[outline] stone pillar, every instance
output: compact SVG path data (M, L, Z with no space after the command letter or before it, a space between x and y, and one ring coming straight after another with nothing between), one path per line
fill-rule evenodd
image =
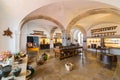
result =
M74 43L74 35L72 33L71 38L71 43Z
M101 38L101 47L105 47L104 42L104 38Z
M87 49L87 39L84 35L83 37L83 48L86 49Z
M51 33L50 36L50 48L54 48L53 39L53 33Z
M62 37L62 44L63 46L67 46L66 39L66 34L67 33L63 32Z
M82 35L84 34L80 34L80 44L83 45L83 38Z
M70 33L67 33L66 36L67 36L66 40L67 44L67 46L70 46L71 42L71 37Z
M50 40L50 48L54 48L53 41L52 37Z

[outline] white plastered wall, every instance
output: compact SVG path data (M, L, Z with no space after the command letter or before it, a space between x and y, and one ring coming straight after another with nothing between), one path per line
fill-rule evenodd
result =
M20 28L19 24L20 26L20 21L27 15L34 10L40 8L42 6L55 2L62 1L66 1L64 0L33 0L35 1L31 0L0 0L0 11L1 9L0 13L1 11L0 16L0 44L1 44L0 48L0 52L2 51L9 50L13 52L19 51L19 45L18 47L19 39ZM118 0L95 0L93 1L97 1L105 3L110 4L119 8L120 8L120 1ZM2 35L4 30L5 30L9 27L10 29L13 33L13 38L8 38L10 37L4 36Z

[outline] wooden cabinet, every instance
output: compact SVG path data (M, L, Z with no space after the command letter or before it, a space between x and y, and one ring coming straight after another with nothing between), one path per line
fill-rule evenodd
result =
M50 49L50 39L46 37L41 37L40 40L40 49Z
M33 52L33 51L38 53L39 55L39 37L35 36L27 36L27 43L26 47L27 53Z
M95 29L91 29L91 36L94 37L100 37L103 36L101 37L106 36L112 36L116 34L116 30L117 26L112 26L108 27L100 28Z
M50 48L50 44L40 44L40 49L49 49Z
M119 48L120 48L120 38L104 38L104 43L106 47Z
M39 38L36 36L27 36L27 48L38 47L39 47Z
M87 44L88 48L93 48L93 49L101 47L112 48L120 48L120 38L116 37L118 38L111 37L105 38L106 37L102 38L88 38L87 40Z
M88 38L87 40L87 44L88 48L97 48L97 47L101 46L101 38Z

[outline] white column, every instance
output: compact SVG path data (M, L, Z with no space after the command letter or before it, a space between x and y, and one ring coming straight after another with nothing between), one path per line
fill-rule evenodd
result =
M52 37L50 40L50 48L54 48L53 41Z
M85 39L87 39L84 35L83 37L83 48L86 49L87 49L87 40Z
M67 36L66 43L67 41L67 46L70 46L71 42L71 38L70 34L65 35Z
M53 33L50 33L50 47L51 49L54 48L53 37Z
M71 38L71 42L74 43L74 37L72 33Z
M62 37L62 44L63 46L67 46L66 39L66 34L67 33L63 32Z
M83 41L82 43L83 39L82 34L81 32L79 36L80 36L80 45L83 45Z

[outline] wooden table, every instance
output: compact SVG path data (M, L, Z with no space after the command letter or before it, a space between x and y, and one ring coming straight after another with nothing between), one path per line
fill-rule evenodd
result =
M14 78L16 79L14 80L26 80L26 73L27 69L26 71L27 64L28 56L26 56L23 61L22 64L17 64L17 67L18 65L21 69L22 67L22 70L19 76ZM9 73L11 74L7 77L6 78L2 77L2 80L10 80L8 79L12 77L12 73Z
M107 64L111 64L115 62L117 62L117 55L109 54L105 54L101 53L100 56L100 61L101 59L102 63Z

